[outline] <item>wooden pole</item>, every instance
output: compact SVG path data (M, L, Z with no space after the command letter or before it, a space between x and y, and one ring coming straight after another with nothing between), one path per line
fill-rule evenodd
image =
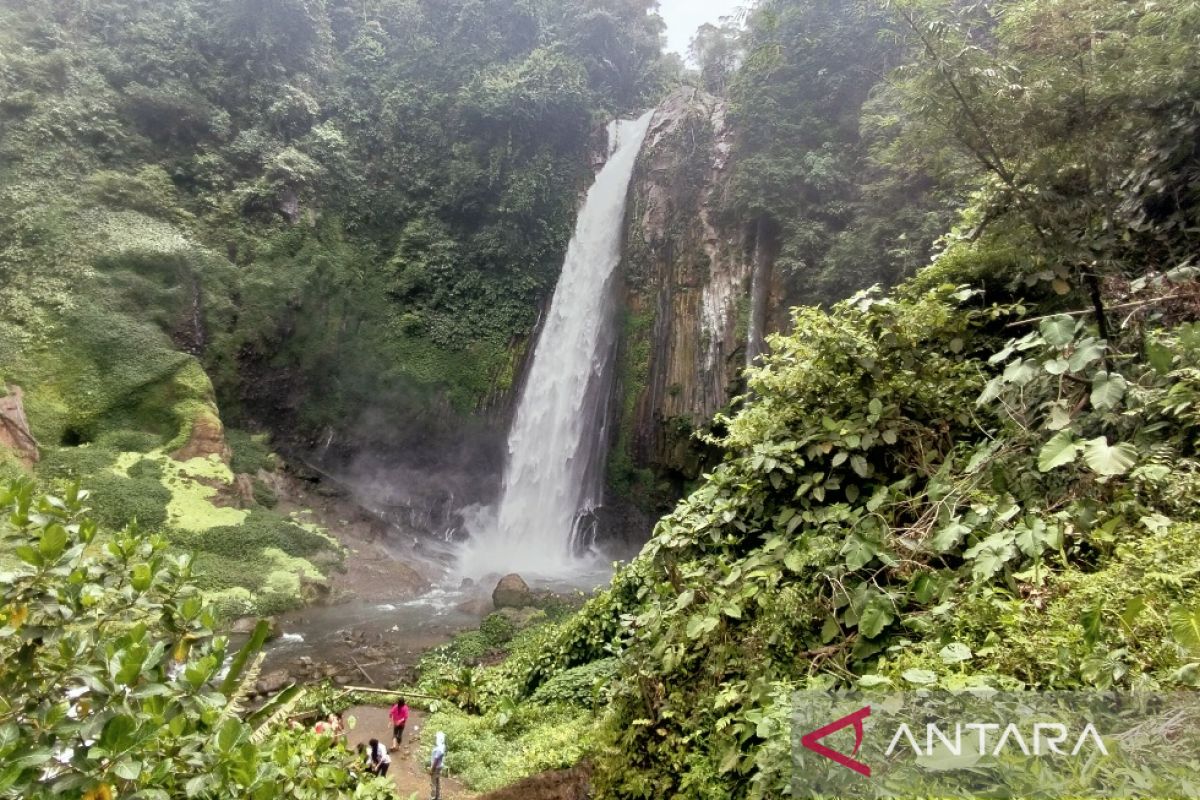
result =
M367 687L345 686L342 690L347 693L360 693L383 694L394 696L413 697L421 699L434 700L442 700L443 698L408 691L401 689L382 689L374 687Z

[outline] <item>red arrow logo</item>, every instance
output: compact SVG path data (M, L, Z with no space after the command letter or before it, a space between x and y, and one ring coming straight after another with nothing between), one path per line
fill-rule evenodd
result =
M870 715L870 707L867 706L803 736L800 743L805 747L843 766L867 777L871 776L871 767L820 743L821 739L848 726L854 725L856 741L853 753L857 756L864 738L863 720Z

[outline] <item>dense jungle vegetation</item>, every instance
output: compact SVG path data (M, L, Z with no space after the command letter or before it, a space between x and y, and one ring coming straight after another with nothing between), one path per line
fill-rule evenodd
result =
M21 387L32 433L42 446L36 473L46 489L62 493L73 478L88 483L100 521L117 528L131 518L198 552L198 579L223 616L278 612L312 595L341 560L340 548L310 522L274 512L273 462L261 438L223 425L266 426L285 444L338 433L401 449L471 425L472 414L509 389L542 300L554 286L579 192L590 176L587 154L596 124L613 114L652 103L663 86L658 39L661 24L644 2L342 2L0 2L0 385ZM372 423L378 409L388 409L389 425ZM2 451L0 470L20 471Z
M307 437L384 402L434 427L480 407L509 382L564 250L595 122L649 104L682 80L728 98L736 134L724 214L748 230L800 296L839 303L793 309L793 327L747 375L747 391L703 436L724 458L657 527L649 545L579 612L540 614L521 627L497 616L424 660L421 688L443 698L429 724L446 731L473 787L488 790L537 771L587 761L598 798L773 798L791 794L791 693L825 687L1200 687L1200 282L1200 4L1191 0L888 0L759 0L744 17L699 33L694 75L660 57L658 22L643 0L462 0L72 2L0 3L0 381L25 387L28 417L45 453L34 474L2 489L0 649L0 796L168 797L375 796L376 785L352 787L344 753L238 713L238 667L218 676L229 643L211 632L222 616L281 608L338 563L340 548L320 529L271 510L271 456L261 439L233 430L230 466L202 447L221 419L250 422L264 409ZM212 505L235 475L254 476L243 509ZM74 705L57 692L85 685L95 700ZM62 760L64 741L95 740Z
M602 2L250 2L7 2L0 7L0 79L2 142L0 357L8 381L30 386L30 416L39 439L48 444L86 442L119 425L153 429L169 442L189 423L185 407L154 421L138 418L138 400L154 391L180 395L194 355L211 376L224 413L235 422L249 412L284 413L296 436L314 435L333 423L349 429L368 405L424 414L423 425L448 425L511 383L518 348L560 266L579 189L587 184L587 143L599 118L654 103L662 87L657 20L642 0ZM79 383L88 386L88 403L63 398Z
M1200 242L1200 4L1089 0L960 4L911 0L862 7L854 3L766 0L739 26L706 30L698 40L703 81L730 96L741 124L732 194L739 211L777 237L781 263L831 285L860 279L852 264L903 267L954 207L929 264L889 293L871 288L829 308L795 308L793 333L772 338L770 354L749 375L749 392L707 437L725 459L657 528L649 545L581 613L499 644L485 632L430 658L429 677L461 669L445 691L459 706L438 720L477 761L481 785L511 768L514 749L548 767L590 758L598 797L777 798L791 793L790 699L796 690L841 687L1194 688L1200 680L1200 606L1196 605L1200 526L1197 504L1197 246ZM825 64L862 64L864 49L892 67L874 74ZM499 666L472 666L488 648L509 654ZM1054 789L1017 783L1006 788L1017 795Z

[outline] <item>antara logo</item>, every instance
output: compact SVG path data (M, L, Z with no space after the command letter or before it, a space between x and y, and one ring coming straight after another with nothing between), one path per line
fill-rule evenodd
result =
M866 706L831 723L802 736L801 741L802 746L847 768L868 777L872 776L870 766L820 743L820 740L835 732L852 725L854 727L856 740L853 754L857 755L862 745L865 734L863 720L870 716L870 706Z

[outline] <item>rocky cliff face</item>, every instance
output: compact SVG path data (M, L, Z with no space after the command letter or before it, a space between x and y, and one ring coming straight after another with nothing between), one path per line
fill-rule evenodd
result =
M671 96L656 113L632 186L624 262L624 315L619 354L613 453L610 462L610 494L615 501L623 498L648 511L675 493L683 482L698 476L705 454L692 435L733 397L747 359L747 340L754 317L759 328L767 324L765 316L752 314L755 272L769 280L769 259L757 257L753 230L722 215L733 132L727 124L725 102L694 89L683 89ZM759 301L770 306L769 290ZM762 338L760 329L751 340Z

